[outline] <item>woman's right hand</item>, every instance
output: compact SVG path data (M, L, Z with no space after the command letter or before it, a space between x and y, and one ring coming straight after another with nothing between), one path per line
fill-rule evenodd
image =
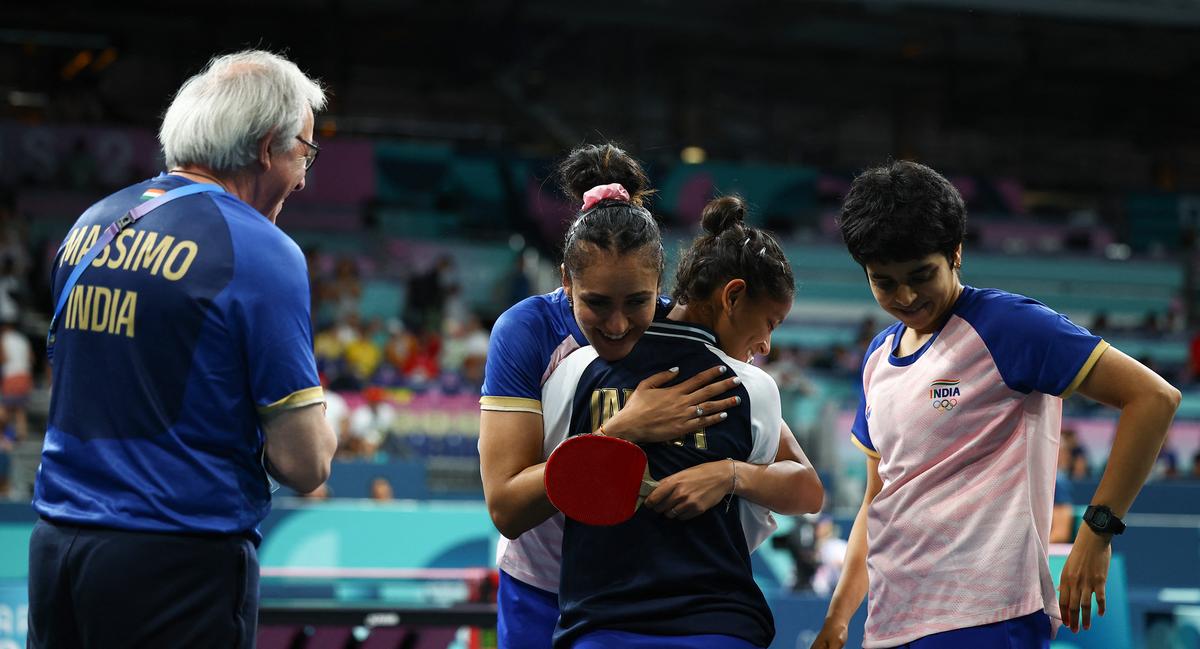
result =
M678 377L678 368L658 373L642 381L617 414L603 424L605 434L638 443L648 443L670 441L712 425L726 418L725 411L740 403L741 398L737 396L720 399L714 398L735 389L741 382L738 376L717 380L731 372L725 365L711 368L673 386L661 387Z
M847 641L847 626L835 624L827 620L809 648L812 649L842 649L845 645Z

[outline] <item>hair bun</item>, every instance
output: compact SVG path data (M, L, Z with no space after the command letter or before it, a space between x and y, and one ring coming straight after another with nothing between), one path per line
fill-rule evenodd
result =
M584 194L595 187L615 183L621 185L630 195L629 203L641 206L649 192L649 181L641 165L621 148L611 144L592 145L588 144L575 148L557 168L563 193L577 202L582 202Z
M714 236L718 236L727 230L744 225L747 208L743 199L737 195L730 195L713 199L705 207L702 213L701 222L703 229Z

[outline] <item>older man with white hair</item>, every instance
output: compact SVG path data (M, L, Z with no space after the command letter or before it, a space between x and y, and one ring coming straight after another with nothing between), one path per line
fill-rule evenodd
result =
M84 213L67 234L52 267L55 310L47 343L55 372L49 420L33 504L40 517L29 544L29 647L253 647L258 605L257 526L270 509L271 477L301 492L313 491L327 479L337 439L323 416L323 394L313 355L308 279L302 250L274 224L287 195L301 189L320 148L314 141L314 112L325 105L324 90L290 61L267 51L248 51L217 57L180 88L166 113L159 134L169 171L103 198Z

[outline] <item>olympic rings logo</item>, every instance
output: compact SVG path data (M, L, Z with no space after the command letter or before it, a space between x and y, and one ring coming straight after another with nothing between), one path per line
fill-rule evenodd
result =
M933 400L932 405L934 409L941 411L949 411L957 406L957 399L949 399Z

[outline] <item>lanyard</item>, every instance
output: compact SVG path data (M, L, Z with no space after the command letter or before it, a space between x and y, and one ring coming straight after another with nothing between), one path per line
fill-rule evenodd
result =
M75 265L71 274L64 284L49 327L46 346L48 359L52 361L57 321L75 285L84 271L107 245L123 230L136 222L153 210L178 198L198 193L213 192L225 193L221 186L204 183L195 183L175 188L153 199L137 205L107 227L92 246ZM66 244L65 240L58 250L60 255Z

